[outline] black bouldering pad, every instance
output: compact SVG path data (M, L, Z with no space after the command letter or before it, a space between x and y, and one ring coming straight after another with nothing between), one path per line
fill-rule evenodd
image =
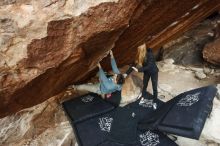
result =
M82 122L78 122L78 123L74 125L77 134L78 144L81 146L151 146L149 145L156 146L177 146L175 142L174 142L165 135L163 133L156 131L151 131L149 130L141 132L142 131L137 131L136 138L137 140L135 144L125 144L121 142L113 140L111 136L111 127L113 123L114 120L112 116L112 112L108 113L106 113L101 116L96 117Z
M114 109L114 106L111 104L102 99L99 95L93 93L89 93L89 94L84 95L77 98L72 99L64 102L62 104L64 109L66 113L70 119L72 123L76 123L90 118L96 116L97 116L110 111Z
M213 86L206 86L208 87L204 87L185 92L175 97L171 100L161 106L158 110L153 113L152 112L151 118L143 120L139 125L139 129L156 129L160 131L177 135L195 139L199 139L201 133L208 115L211 111L214 97L215 97L217 89Z
M80 146L96 146L104 142L108 138L111 126L111 124L113 120L111 116L107 112L106 114L92 118L88 119L90 120L85 120L72 125L74 128L75 134L77 138L77 141Z
M154 145L163 146L175 146L176 144L165 135L159 132L153 132L148 130L146 131L137 131L137 120L142 119L150 113L154 111L153 106L141 98L135 102L129 104L124 107L120 107L116 108L111 104L105 101L95 94L88 94L78 98L67 101L63 103L64 109L69 118L71 124L75 133L77 141L80 146L120 146L118 145L127 146L131 145L123 142L123 138L122 140L114 139L112 136L112 129L113 123L117 129L117 124L122 129L126 127L127 121L123 122L123 121L119 123L120 119L117 119L118 115L120 118L120 112L116 109L131 109L129 110L123 110L126 112L125 116L128 115L125 120L129 120L131 121L130 125L134 128L128 128L128 131L121 131L122 136L126 137L133 136L135 140L135 144L130 144L133 146L146 146L150 144ZM159 100L154 98L154 102L157 103L158 108L164 103ZM134 112L137 119L132 122L130 112L131 114ZM118 92L115 94L111 94L114 96L111 98L118 98L119 95ZM135 131L136 130L135 135L128 135ZM120 126L121 123L124 126ZM153 96L149 94L148 96ZM127 138L125 138L126 143ZM113 132L117 132L117 130Z
M164 103L158 99L152 99L151 97L152 95L151 94L147 94L147 96L143 98L138 99L138 100L123 107L119 107L115 109L111 112L112 114L113 122L110 134L111 138L117 141L121 142L125 144L129 144L136 143L137 139L136 134L137 136L137 128L138 122L144 118L147 118L148 116L149 115L157 109L154 109L153 104L156 104L158 108Z

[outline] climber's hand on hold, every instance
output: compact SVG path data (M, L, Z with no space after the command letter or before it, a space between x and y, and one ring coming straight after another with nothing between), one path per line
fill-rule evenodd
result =
M101 66L99 62L97 65L98 68L101 68Z
M112 50L109 51L111 58L115 57L113 55L113 54Z

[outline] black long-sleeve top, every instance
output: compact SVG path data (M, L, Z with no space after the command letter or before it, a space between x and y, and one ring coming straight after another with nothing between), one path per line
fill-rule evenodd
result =
M152 49L149 48L148 50L142 66L142 67L138 69L138 72L142 72L152 74L158 72L159 70L156 64L156 62L153 54Z

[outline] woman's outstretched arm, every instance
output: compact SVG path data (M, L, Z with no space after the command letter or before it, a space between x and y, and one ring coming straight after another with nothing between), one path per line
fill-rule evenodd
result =
M149 70L149 66L143 66L145 67L138 68L138 72L143 72Z

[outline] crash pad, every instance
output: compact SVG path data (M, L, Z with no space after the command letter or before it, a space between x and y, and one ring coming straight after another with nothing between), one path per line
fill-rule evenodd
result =
M77 135L78 143L81 146L152 146L176 146L176 143L174 142L161 132L157 131L145 130L147 131L137 131L137 132L134 138L136 139L135 143L131 144L124 143L120 141L114 139L111 135L111 130L114 120L112 116L112 110L111 112L103 114L104 115L100 116L74 124L75 130L75 134ZM126 137L126 135L123 136Z
M211 111L214 97L215 97L217 89L213 86L207 86L205 87L199 88L182 93L164 104L149 117L151 118L146 118L140 122L138 128L143 130L144 129L152 129L157 130L168 133L195 139L199 139L206 120L208 116Z
M88 93L90 94L83 95L79 97L74 98L70 100L63 102L62 105L65 111L69 118L70 118L71 122L76 123L90 118L105 113L114 109L115 107L111 104L102 99L101 96L98 95L94 93Z
M75 133L78 144L82 146L115 146L119 145L124 146L146 146L151 145L168 146L177 145L165 135L158 131L152 131L148 130L142 131L137 131L137 121L143 118L148 115L152 112L156 110L152 107L155 102L158 108L164 103L157 99L148 101L147 97L138 99L138 100L123 107L114 106L110 103L102 99L98 95L92 94L87 94L76 99L70 100L63 103L64 110L65 110L68 117ZM120 98L118 93L114 94L113 93L111 98L116 98ZM87 98L87 95L94 97L95 98ZM85 97L86 102L81 100ZM148 96L152 96L150 93ZM87 103L89 105L83 105ZM80 111L80 114L76 113ZM118 99L113 100L118 101ZM100 109L95 109L98 107ZM119 126L119 132L117 128L118 128ZM131 138L131 143L129 143ZM123 112L119 112L122 110ZM135 120L133 119L135 116ZM129 126L129 128L125 128ZM82 109L87 108L89 109Z

